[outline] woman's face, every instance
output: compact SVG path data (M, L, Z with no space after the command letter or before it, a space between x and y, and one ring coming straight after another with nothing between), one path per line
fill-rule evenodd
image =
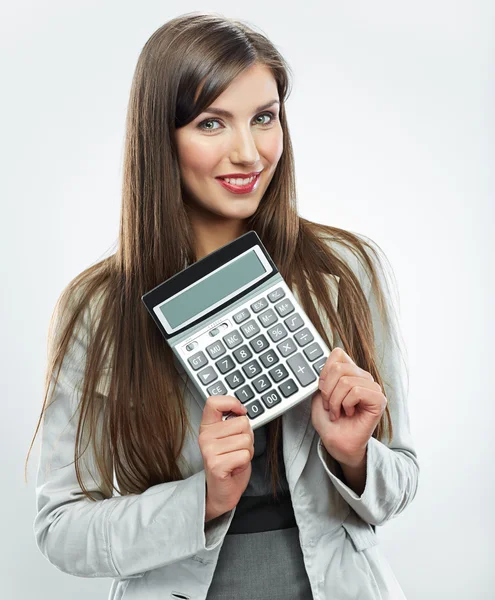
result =
M239 75L211 106L190 123L176 131L180 170L185 202L195 215L232 220L246 219L254 214L272 178L283 149L283 133L279 119L279 98L275 80L267 66L255 65ZM261 171L253 189L247 193L234 193L223 186L217 177L240 173L244 175ZM228 111L232 116L213 113L215 109Z

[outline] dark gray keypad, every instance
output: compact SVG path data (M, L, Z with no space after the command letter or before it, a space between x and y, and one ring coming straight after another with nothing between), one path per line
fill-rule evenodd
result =
M267 368L277 364L279 362L279 358L275 351L271 349L270 350L260 355L259 358L263 365Z
M268 348L269 347L269 343L266 337L262 334L250 341L250 345L254 352L258 353Z
M304 325L304 321L298 313L294 313L296 314L292 315L283 321L291 332L295 331Z
M226 380L231 389L235 389L241 385L245 382L245 378L244 377L239 370L237 370L233 372L226 376Z
M268 294L268 298L271 302L275 302L281 298L285 297L285 291L280 287Z
M227 351L224 345L221 341L218 341L206 347L206 349L211 358L215 359L221 356L227 352Z
M216 362L215 364L218 369L220 373L224 374L230 371L235 368L235 364L231 356L226 356Z
M266 407L269 408L281 402L282 400L280 396L277 392L277 391L273 389L269 392L265 394L261 395L261 398Z
M240 334L239 331L234 331L224 336L223 339L229 348L231 349L237 346L242 343L243 339Z
M275 308L280 316L283 317L289 314L295 310L293 305L289 299L285 299L275 304Z
M245 337L249 339L261 331L258 325L255 320L251 320L241 326L242 333L243 333Z
M246 308L233 315L233 318L236 323L239 324L243 322L247 319L249 318L250 314L249 310Z
M226 387L225 386L222 382L219 382L207 388L208 393L212 396L215 395L227 395L228 392Z
M209 395L234 395L247 406L249 419L254 419L293 394L316 381L327 359L322 348L306 325L305 317L299 314L281 286L233 315L233 320L239 328L226 334L220 339L206 346L205 351L198 351L187 359L200 381L206 388ZM191 351L198 343L190 342L186 348ZM219 333L221 327L210 331Z
M277 325L273 327L268 330L268 334L272 340L272 341L276 342L281 340L287 337L288 333L283 324L279 323Z
M304 348L304 353L309 360L313 361L319 358L323 355L323 351L319 344L315 342L310 345Z
M325 364L327 359L327 357L323 357L323 358L319 360L315 363L312 365L316 373L319 375Z
M260 322L265 328L268 327L274 323L277 322L278 318L272 308L270 308L264 312L259 315L258 314L258 319Z
M305 328L294 334L294 337L300 346L304 346L313 341L314 339L313 335L311 333L308 328Z
M251 308L253 312L257 313L264 309L268 306L268 302L265 297L260 299L251 304Z
M212 366L209 366L202 370L203 371L198 372L198 376L201 382L205 385L207 385L214 381L218 378L218 376L216 372Z
M252 384L257 391L261 393L262 392L268 391L272 385L270 381L266 375L261 375L263 376L258 377L252 381Z
M279 364L279 365L268 371L268 372L270 376L273 380L276 383L286 378L289 374L287 370L283 364Z
M242 369L248 378L251 378L257 375L262 372L262 368L258 361L255 359L248 363L244 365L243 365Z
M236 392L235 390L235 396L243 403L253 398L254 397L254 393L252 389L249 385L245 385L237 390Z
M205 354L201 351L199 351L192 356L188 358L188 361L191 366L195 371L204 366L208 363L208 359L207 359Z
M278 388L284 397L288 397L292 395L298 391L298 388L295 383L293 379L287 379L289 380L283 382Z
M247 410L247 414L249 418L254 419L265 412L265 410L261 404L259 400L253 400L253 401L246 405Z
M301 353L300 352L292 356L287 359L287 363L301 385L304 387L315 381L317 378L315 374Z
M233 354L239 364L240 364L250 359L253 355L251 351L248 346L244 345L234 351Z
M297 348L293 340L289 338L282 342L277 345L277 347L280 353L283 357L286 357L293 353L297 350Z

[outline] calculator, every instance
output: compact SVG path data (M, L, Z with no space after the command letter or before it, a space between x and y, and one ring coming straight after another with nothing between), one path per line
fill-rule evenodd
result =
M331 352L295 298L255 231L250 231L184 269L142 296L142 300L173 352L176 359L204 400L213 395L234 395L245 406L253 430L281 415L317 391L319 374ZM223 415L223 420L240 416L230 411Z

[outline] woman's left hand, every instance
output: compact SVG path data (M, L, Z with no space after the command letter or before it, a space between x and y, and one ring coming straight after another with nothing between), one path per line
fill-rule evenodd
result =
M320 373L319 390L312 395L312 423L328 452L341 464L348 466L356 466L361 465L366 456L367 443L381 418L387 404L387 400L380 386L375 382L371 374L357 366L341 348L335 346Z

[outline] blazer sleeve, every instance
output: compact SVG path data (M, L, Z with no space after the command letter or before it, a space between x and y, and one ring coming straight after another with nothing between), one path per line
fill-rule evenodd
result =
M73 461L81 382L84 371L90 315L87 308L79 333L73 335L70 348L64 358L58 382L54 390L53 399L47 407L43 420L36 489L37 513L34 520L34 533L38 548L52 564L65 573L83 577L108 577L125 579L141 576L147 571L186 559L203 550L212 550L221 543L230 525L235 509L204 523L206 490L204 469L183 480L157 484L139 494L123 496L114 496L102 492L102 486L98 484L90 443L83 455L85 459L82 475L87 488L97 501L93 502L83 495L77 480ZM57 318L56 329L60 322Z
M402 512L415 496L418 487L419 465L411 433L407 402L406 379L405 367L399 348L399 325L389 289L382 266L371 257L378 270L379 280L384 291L390 321L388 327L381 320L376 296L372 289L370 276L362 263L357 261L357 274L365 292L371 312L373 325L378 368L384 382L384 394L387 398L393 426L393 438L389 444L387 434L382 442L373 437L368 440L366 459L366 482L364 492L359 496L346 484L340 464L328 453L320 438L318 442L317 452L329 477L342 497L362 519L372 525L382 525ZM338 337L335 346L343 347L342 341ZM368 239L372 246L376 246Z

